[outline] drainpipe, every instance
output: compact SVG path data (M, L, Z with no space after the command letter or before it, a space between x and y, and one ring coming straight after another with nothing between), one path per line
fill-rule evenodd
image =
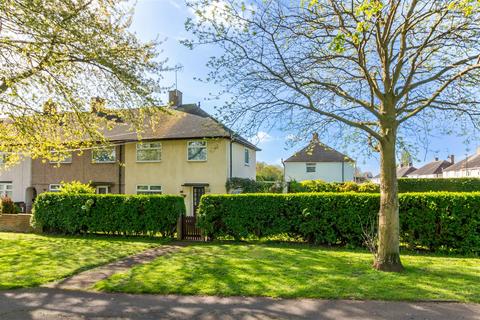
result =
M229 158L230 173L229 175L230 179L233 178L233 171L232 173L233 167L233 145L232 143L233 135L234 134L230 133L230 143L229 148L230 160Z
M342 161L342 183L345 182L345 178L344 169L345 165L344 167L344 161Z
M119 148L119 171L118 178L119 176L118 185L118 193L121 194L122 194L122 171L123 153L123 145L120 145Z

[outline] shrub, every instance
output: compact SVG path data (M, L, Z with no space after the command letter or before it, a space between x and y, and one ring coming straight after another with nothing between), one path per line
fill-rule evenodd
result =
M152 235L159 233L166 237L173 236L175 230L178 217L186 212L183 197L167 195L112 195L44 193L37 197L33 209L32 225L36 228L41 228L46 232L51 232L71 234L88 233L101 233L131 235Z
M203 228L206 235L213 238L225 236L230 236L236 239L255 237L261 238L288 234L312 243L330 245L337 244L358 246L363 245L366 228L377 221L379 206L379 194L341 193L300 193L296 194L254 194L232 195L207 195L202 198L199 210L199 227ZM400 209L401 239L413 248L420 247L432 250L441 249L480 253L480 193L412 193L400 195Z
M84 184L78 181L73 181L66 183L62 182L60 188L59 192L61 193L70 194L95 194L95 188L89 184Z
M439 191L460 192L476 192L480 191L480 178L427 178L429 179L417 178L414 179L410 178L398 178L398 184L399 192L435 192Z
M19 212L18 208L17 207L11 198L5 195L0 198L1 209L1 213L6 214L15 214Z
M380 191L380 187L379 185L374 183L367 182L358 185L358 192L363 193L379 193Z
M280 181L276 182L254 181L256 180L245 178L241 178L236 177L232 178L229 178L226 183L226 188L227 192L238 193L279 193L283 192L283 188L284 184Z

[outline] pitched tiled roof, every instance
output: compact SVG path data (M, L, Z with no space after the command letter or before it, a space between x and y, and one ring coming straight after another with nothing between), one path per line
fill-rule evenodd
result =
M447 168L452 165L449 161L442 160L438 160L426 164L410 174L413 175L423 175L440 174Z
M320 142L317 135L314 136L308 145L288 158L283 162L355 162L347 156Z
M454 171L467 169L476 168L480 167L480 154L479 153L472 155L467 157L467 158L460 161L450 166L443 171Z
M166 112L160 109L155 115L155 125L153 128L150 122L153 116L145 116L144 121L144 132L141 133L142 140L156 140L179 139L202 138L231 138L232 140L255 150L260 150L255 145L238 135L215 119L199 107L193 105L189 105L184 108L183 106L177 108ZM119 122L111 129L104 132L105 138L113 142L138 141L137 132L131 131L131 125L127 123ZM138 112L138 110L133 110L133 112Z

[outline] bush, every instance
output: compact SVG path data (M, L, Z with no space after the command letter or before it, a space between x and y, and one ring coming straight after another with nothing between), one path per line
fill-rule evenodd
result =
M343 193L300 193L298 194L255 194L233 195L207 195L202 198L199 210L199 227L203 228L206 235L213 238L229 236L239 239L253 237L263 238L287 234L315 244L335 245L334 244L361 246L365 242L364 234L372 223L376 226L377 216L379 208L379 194ZM480 193L412 193L400 195L400 209L401 239L413 248L420 247L432 250L441 249L480 253Z
M282 193L284 184L280 181L274 182L256 181L252 179L235 177L233 178L229 178L226 183L226 188L227 192L238 193Z
M417 178L414 179L410 178L398 178L398 184L399 192L436 192L440 191L457 192L476 192L480 191L480 178L427 178L429 179Z
M185 213L184 199L180 196L162 195L104 195L44 193L37 197L32 210L33 215L32 224L35 228L40 228L47 232L71 234L90 233L100 233L130 235L152 235L159 233L166 237L174 236L177 220L180 215Z
M291 181L289 184L289 192L294 193L317 192L350 192L373 193L379 193L379 186L372 183L368 183L358 184L352 181L342 182L344 183L334 182L330 183L320 180L306 180L301 182Z
M11 198L5 195L0 198L0 202L1 208L0 212L4 214L17 214L19 211L17 207Z
M60 188L59 192L61 193L70 194L95 194L95 188L93 187L89 184L84 184L78 181L74 181L66 183L62 182Z

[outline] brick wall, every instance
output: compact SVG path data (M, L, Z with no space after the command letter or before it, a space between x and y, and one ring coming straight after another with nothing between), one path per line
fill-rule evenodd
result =
M0 231L21 232L32 232L34 229L30 226L30 222L31 214L0 214Z

